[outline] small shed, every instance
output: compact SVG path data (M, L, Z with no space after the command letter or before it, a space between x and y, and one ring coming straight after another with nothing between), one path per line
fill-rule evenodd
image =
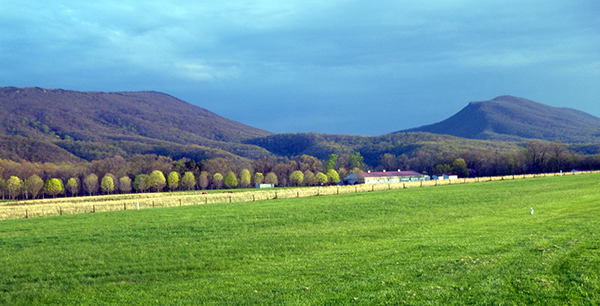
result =
M443 174L439 175L434 175L431 177L435 180L454 180L458 179L458 176L454 174Z
M260 184L255 184L255 188L273 188L275 187L274 184L262 183Z

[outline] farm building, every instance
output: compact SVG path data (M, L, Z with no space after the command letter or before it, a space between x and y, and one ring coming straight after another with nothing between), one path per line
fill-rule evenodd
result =
M274 188L274 184L264 183L260 183L262 184L255 184L255 188Z
M454 180L458 179L458 176L454 174L443 174L439 175L433 175L432 178L434 180Z
M392 183L414 181L422 181L429 180L430 177L414 171L385 171L380 172L371 172L371 171L359 173L354 173L349 175L343 179L344 184L354 185L355 184L369 184L388 183Z

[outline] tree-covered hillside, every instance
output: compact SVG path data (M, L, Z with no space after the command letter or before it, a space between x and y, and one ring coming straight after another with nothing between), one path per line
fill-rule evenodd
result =
M538 139L550 141L560 141L564 143L600 143L600 118L588 114L574 109L553 107L525 99L511 96L501 96L489 101L471 102L469 105L453 116L439 123L402 131L406 132L425 132L450 135L473 139L508 141L522 141L526 139Z
M54 163L69 162L77 162L81 159L72 154L68 151L52 143L42 140L36 140L31 137L26 138L18 135L12 135L14 136L0 134L0 159L19 160L23 160L42 163L50 162Z
M378 164L380 156L386 153L397 155L415 155L418 151L423 151L436 153L440 152L458 152L466 150L485 150L495 152L505 152L514 151L522 147L516 142L498 142L468 139L445 135L426 133L396 133L370 137L366 136L340 135L309 133L286 133L248 140L244 142L262 147L279 156L293 156L305 154L314 156L321 159L325 159L331 154L351 154L355 152L360 152L364 158L366 164L374 166Z
M93 92L82 92L53 89L0 87L0 134L17 135L53 142L66 149L78 147L80 151L72 151L75 155L88 159L99 151L99 157L105 152L111 156L114 152L129 154L162 151L166 148L177 149L182 148L184 152L190 150L190 146L199 146L221 149L236 155L256 159L270 154L263 149L241 143L242 140L270 135L271 133L221 117L205 109L192 105L168 95L156 92L117 92L113 93ZM90 152L81 152L81 148L95 148ZM72 141L80 142L73 145Z

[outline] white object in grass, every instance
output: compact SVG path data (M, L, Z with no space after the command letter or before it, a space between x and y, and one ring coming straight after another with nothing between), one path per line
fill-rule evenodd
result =
M531 213L530 211L531 215L533 215L533 208L530 208Z
M139 207L139 201L137 201L137 210L141 209Z

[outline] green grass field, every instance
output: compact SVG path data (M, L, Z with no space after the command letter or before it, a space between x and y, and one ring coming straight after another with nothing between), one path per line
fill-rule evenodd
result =
M596 305L600 304L600 174L494 182L255 202L176 207L0 221L0 305L70 304L193 305L203 304L242 305L369 305L377 304L450 305L474 304L492 305Z

